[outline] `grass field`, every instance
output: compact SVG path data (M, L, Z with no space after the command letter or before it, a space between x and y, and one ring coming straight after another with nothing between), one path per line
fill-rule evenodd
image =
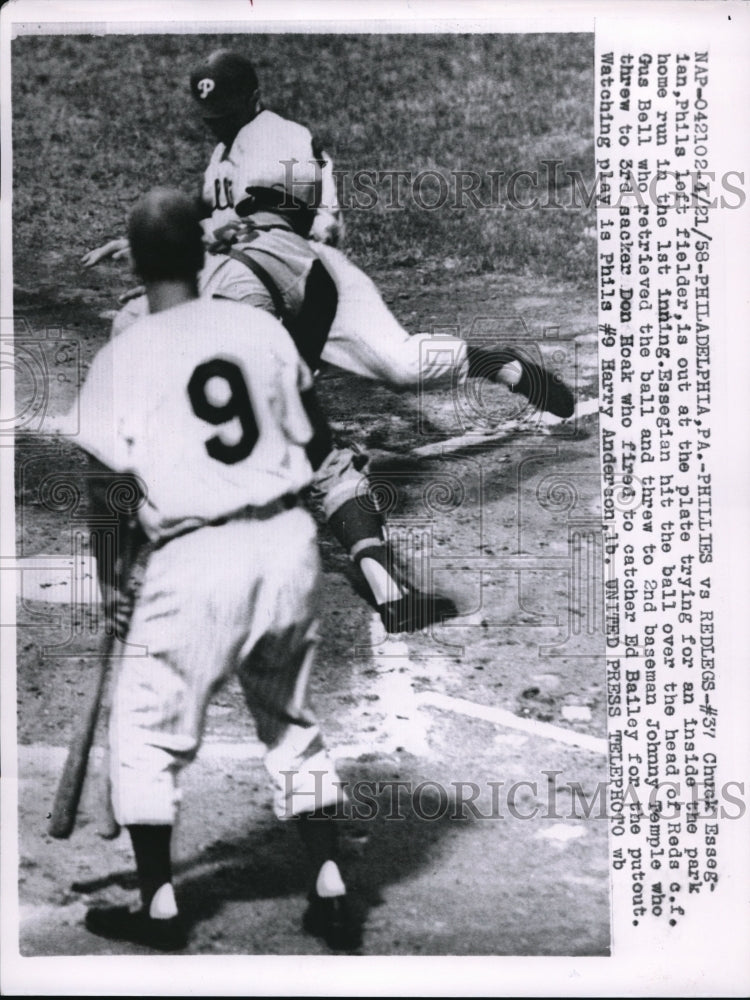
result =
M492 203L489 171L536 171L545 176L542 160L560 160L558 200L564 204L565 170L580 171L590 190L593 175L593 41L587 36L318 36L258 35L202 37L180 36L19 38L13 46L15 278L22 285L39 281L41 264L45 281L71 288L81 282L74 265L81 252L122 230L128 210L140 192L158 183L196 190L212 145L189 100L186 81L196 58L215 45L238 45L254 57L267 107L307 125L322 139L338 170L435 170L449 178L451 170L474 170L484 178L478 196L482 205ZM382 183L376 207L348 212L348 251L365 269L405 268L404 282L421 281L451 261L453 277L490 272L525 274L539 282L562 279L590 286L595 277L591 241L584 231L592 225L593 211L451 207L427 212L406 197L404 210L388 207L390 184ZM426 182L423 194L428 205L437 197ZM520 183L519 196L532 199Z
M186 82L193 63L219 44L240 47L253 55L267 107L308 125L323 141L345 183L355 171L435 171L450 185L457 170L480 175L479 202L491 201L493 172L544 171L543 160L560 161L555 191L517 189L522 197L566 203L571 192L564 171L577 171L589 191L593 182L593 36L282 35L22 37L13 42L14 281L17 327L34 350L61 331L75 349L48 372L48 412L66 409L95 351L105 341L117 296L135 282L121 263L81 270L83 252L122 232L129 208L143 190L160 183L197 191L212 146L190 103ZM557 770L561 803L567 777L590 789L604 777L604 756L482 720L481 709L496 709L601 741L606 731L602 633L596 612L600 574L598 435L595 415L548 433L536 424L506 439L437 456L417 455L417 446L461 433L454 392L441 388L419 395L397 392L327 369L319 388L332 423L375 451L377 472L395 485L394 530L423 532L414 557L466 613L451 626L391 642L351 586L349 562L324 529L321 534L324 574L321 652L311 687L328 737L341 751L347 775L447 780L527 780ZM605 954L609 948L606 822L422 823L414 817L400 826L379 819L366 834L352 832L347 847L361 909L367 918L366 954ZM383 183L374 207L346 211L346 251L377 280L390 306L410 331L480 329L533 344L587 400L597 393L594 209L454 206L426 210L405 194L402 208L389 207L389 184ZM132 887L127 843L103 848L85 809L77 837L64 847L39 834L55 781L50 748L64 746L87 686L96 636L80 606L48 600L30 569L20 605L18 654L19 738L28 753L21 803L23 942L27 955L107 953L79 924L89 901L120 901ZM194 927L190 950L195 953L318 953L319 945L298 933L304 875L288 832L278 832L264 806L260 763L242 760L202 763L187 781L185 819L178 838L178 887ZM61 558L71 555L76 526L41 502L39 484L52 470L75 468L76 452L69 444L50 448L26 433L17 440L19 555ZM250 737L239 690L229 686L209 712L209 738L235 747ZM422 695L461 699L478 708L475 718L421 704ZM439 518L424 505L430 484L448 487ZM514 421L518 400L498 389L499 418ZM32 391L18 367L17 396ZM429 202L439 181L434 175L422 191Z

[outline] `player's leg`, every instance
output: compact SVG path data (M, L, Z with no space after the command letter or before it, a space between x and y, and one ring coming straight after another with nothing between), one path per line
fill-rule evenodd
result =
M337 312L322 354L323 361L347 371L384 383L393 388L413 387L419 384L421 357L419 344L400 324L387 306L374 283L362 270L354 265L344 254L332 247L316 245L316 252L333 278L338 292ZM443 374L449 375L454 363L460 363L461 357L453 357ZM456 350L466 350L463 341L457 341Z
M393 633L420 629L458 614L458 609L449 598L423 591L413 585L393 559L385 539L385 520L369 487L366 472L367 456L355 448L337 448L332 451L317 471L314 486L330 528L349 556L362 572L386 631Z
M97 572L107 620L121 644L131 635L131 621L148 566L150 546L140 527L123 509L114 512L108 499L113 481L129 485L133 512L138 508L141 495L137 480L128 480L91 459L87 482L91 514L90 530L97 561ZM141 910L134 914L125 908L96 909L87 913L87 926L98 934L148 943L165 950L177 949L185 945L184 931L176 917L177 911L171 883L171 822L159 823L127 823L135 857L141 896ZM100 525L112 520L113 513L119 518L114 553L110 552ZM121 659L115 667L117 682L115 689L123 685L123 652L134 655L137 647L120 645ZM110 721L119 739L119 725ZM136 625L136 635L142 628Z
M362 573L385 628L390 633L418 630L457 614L457 607L449 599L415 588L396 564L386 544L384 518L368 486L366 475L367 455L349 446L333 449L317 471L314 484L331 531ZM323 345L324 355L338 317L340 304L337 287L319 260L309 274L307 292L314 293L316 277L320 286L319 294L306 294L305 302L312 307L306 315L304 306L297 318L299 352L307 356L301 345L305 337L315 333L314 315L327 316L313 341ZM392 338L402 345L404 333L386 309L373 285L369 293L389 317ZM358 300L363 308L359 322L370 322L363 319L368 303L364 296ZM399 360L394 355L391 359L392 370L398 370ZM356 340L357 348L364 346L364 338ZM353 270L371 285L359 269ZM388 352L382 349L380 357L388 357ZM343 326L350 329L349 321L345 320ZM349 306L344 305L344 312L348 315Z
M474 377L490 379L529 399L533 406L567 418L573 411L573 394L554 374L530 359L525 351L510 347L496 350L478 348L457 337L422 334L410 335L391 313L372 280L335 248L320 245L316 251L333 277L338 290L338 309L322 357L327 362L348 371L379 381L397 389L431 385L450 378Z
M359 943L360 931L348 908L346 889L340 866L337 829L343 810L342 785L307 700L307 688L317 643L316 598L319 588L319 559L313 521L306 512L296 509L260 526L267 539L253 550L263 568L263 578L255 594L252 612L256 625L242 651L239 675L247 703L255 720L258 735L268 748L264 762L274 786L274 811L280 819L294 822L306 849L312 873L308 907L303 922L306 931L323 937L334 950L353 950ZM280 538L289 540L280 550Z
M168 711L179 700L177 674L161 657L148 655L140 663L130 655L118 662L110 716L110 781L113 809L117 822L128 830L135 859L141 906L135 912L126 907L107 907L88 910L85 926L94 933L110 939L127 940L163 950L176 950L185 946L187 938L179 917L172 883L171 840L178 802L176 772L194 756L194 751L185 751L178 760L160 728L164 728ZM132 642L143 643L144 633L137 619L129 636ZM154 744L149 743L148 731L139 723L147 718L153 730ZM137 604L133 618L138 618L140 609Z
M133 845L142 907L134 913L123 907L90 910L85 923L92 932L108 938L133 941L164 950L184 947L187 936L179 918L172 880L170 852L171 834L179 806L178 772L194 759L200 745L209 698L236 667L236 650L246 641L248 629L248 598L257 586L259 571L250 555L242 562L236 558L250 538L233 522L217 527L199 529L166 543L149 556L130 625L127 654L116 665L110 720L110 763L113 812L119 824L127 828Z
M332 451L317 472L316 487L332 532L361 571L388 632L414 631L458 612L452 601L415 589L394 564L385 545L383 517L372 505L365 502L366 484L362 472L367 457L346 448ZM301 355L314 370L318 366L320 352L337 312L337 290L323 265L316 259L305 279L304 290L293 317L287 317L287 327ZM243 255L241 259L217 255L209 256L200 278L202 294L220 295L273 309L268 290L246 262L251 259L253 243L235 248ZM301 250L303 259L309 264L309 245L288 233L264 234L256 244L274 252L274 256L262 255L278 264L281 255ZM289 299L296 297L288 290L293 287L294 268L281 263Z
M265 634L242 665L241 682L260 737L269 747L264 763L274 786L274 810L278 818L293 823L305 848L311 873L307 908L302 925L308 932L323 937L334 950L351 950L359 946L361 931L350 913L340 857L338 828L345 813L342 785L319 728L306 702L306 688L317 645L316 622L308 622L306 628L291 626Z

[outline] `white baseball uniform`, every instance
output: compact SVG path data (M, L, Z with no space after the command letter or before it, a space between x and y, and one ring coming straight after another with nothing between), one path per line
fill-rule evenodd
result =
M254 258L275 286L288 314L295 315L302 303L306 277L313 261L320 260L334 282L338 302L328 334L317 353L320 360L357 375L376 380L398 389L429 385L450 378L464 378L468 367L466 342L460 338L408 333L391 313L373 281L338 249L293 233L288 217L267 211L252 215L248 241L240 234L235 249ZM221 143L216 146L204 176L203 198L213 212L205 227L212 236L241 221L234 211L249 187L284 190L309 205L322 184L321 204L338 206L333 178L318 169L312 137L306 128L265 110L240 130L229 150ZM199 279L200 295L243 301L279 316L278 306L265 283L245 263L226 254L208 254ZM366 456L351 447L334 449L317 472L315 486L327 520L344 504L360 494ZM130 301L118 314L113 324L113 335L147 312L147 303L144 297ZM314 369L318 361L300 348Z
M325 240L338 236L342 225L337 192L330 158L320 149L307 128L267 110L261 110L251 121L241 128L229 149L221 142L216 146L204 175L203 199L212 212L210 224L206 226L208 235L237 218L235 208L246 196L246 187L264 187L284 191L305 203L318 206L310 235L314 239Z
M465 369L466 345L461 338L442 338L438 352L426 335L411 336L392 315L374 283L336 247L314 242L313 247L335 281L339 299L338 310L322 355L323 360L345 370L401 389L434 382ZM229 149L221 143L216 147L204 175L203 198L212 213L206 229L214 233L238 219L235 209L249 187L274 189L308 203L317 189L323 206L339 211L333 171L316 172L314 143L308 129L265 110L240 130ZM210 292L250 301L259 295L258 281L252 274L244 276L247 292L238 295L235 267L222 266L215 278L232 287L231 292L213 287ZM268 253L274 256L273 241L276 229L268 230ZM281 239L275 254L281 260L288 249Z
M95 358L79 398L80 445L115 472L133 472L146 484L147 497L138 514L152 547L136 599L128 635L129 650L142 645L145 656L121 656L116 664L110 731L114 811L120 824L171 824L175 819L178 771L198 753L209 698L234 671L238 674L260 738L268 748L265 762L275 786L275 809L281 819L337 802L336 773L306 701L306 688L316 646L315 603L319 569L314 522L296 503L297 493L313 479L305 448L313 433L299 394L312 380L285 329L270 315L233 302L199 299L147 316L107 344Z
M291 231L290 223L277 214L263 212L251 220L260 225L247 252L257 254L283 293L299 276L300 258L317 255L335 282L338 298L337 311L321 354L322 360L339 368L398 389L430 384L466 372L466 343L460 338L422 334L410 335L393 316L372 280L335 247L304 239ZM205 226L209 238L240 219L235 211L249 187L275 190L310 205L318 195L324 211L339 211L335 182L330 169L321 169L318 163L319 152L307 128L264 109L239 131L229 149L221 142L215 148L204 175L203 197L212 214ZM245 265L221 255L209 254L200 277L200 295L217 295L276 311L266 286ZM147 310L146 300L133 300L116 317L113 332L118 332ZM238 249L246 249L240 237Z
M307 240L293 233L279 217L272 228L252 231L252 241L240 240L232 250L259 263L277 291L286 313L295 316L302 307L306 280L312 261L320 260L334 281L337 297L335 314L326 338L313 346L313 357L306 353L303 343L297 345L312 366L316 368L318 359L355 374L379 381L397 389L428 385L450 377L463 378L467 369L466 344L461 338L423 334L411 335L394 318L372 280L335 248ZM244 302L276 315L280 312L266 284L241 260L224 254L208 254L198 280L201 297L215 296ZM360 494L366 456L352 447L334 448L317 473L314 485L327 519L342 505ZM148 311L145 295L128 303L117 315L113 324L113 336Z

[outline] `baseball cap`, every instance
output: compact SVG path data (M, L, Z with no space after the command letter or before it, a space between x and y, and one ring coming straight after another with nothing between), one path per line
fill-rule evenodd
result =
M237 111L238 102L258 89L258 79L252 63L246 56L228 49L219 49L213 53L190 74L190 86L192 95L201 108L201 112L204 118L219 118Z

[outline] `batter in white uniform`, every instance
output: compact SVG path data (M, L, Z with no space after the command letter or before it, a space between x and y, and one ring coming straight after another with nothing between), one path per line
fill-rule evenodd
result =
M196 275L203 262L202 233L193 202L176 192L158 188L145 197L131 215L129 238L136 271L146 284L150 313L104 347L94 360L79 398L82 447L111 471L135 474L145 486L145 499L138 510L139 526L148 540L127 640L149 651L144 657L123 656L116 664L110 730L114 816L131 832L143 904L136 913L122 908L89 910L86 924L94 933L172 950L187 943L172 887L169 844L179 798L176 776L198 751L210 697L231 674L238 673L260 740L267 745L265 763L275 788L274 808L281 819L296 817L316 872L304 926L336 948L355 948L358 936L346 908L345 888L336 861L335 822L329 814L340 798L336 772L305 696L316 645L315 595L320 580L314 521L296 502L330 444L312 395L311 375L281 323L266 313L232 302L197 297Z

